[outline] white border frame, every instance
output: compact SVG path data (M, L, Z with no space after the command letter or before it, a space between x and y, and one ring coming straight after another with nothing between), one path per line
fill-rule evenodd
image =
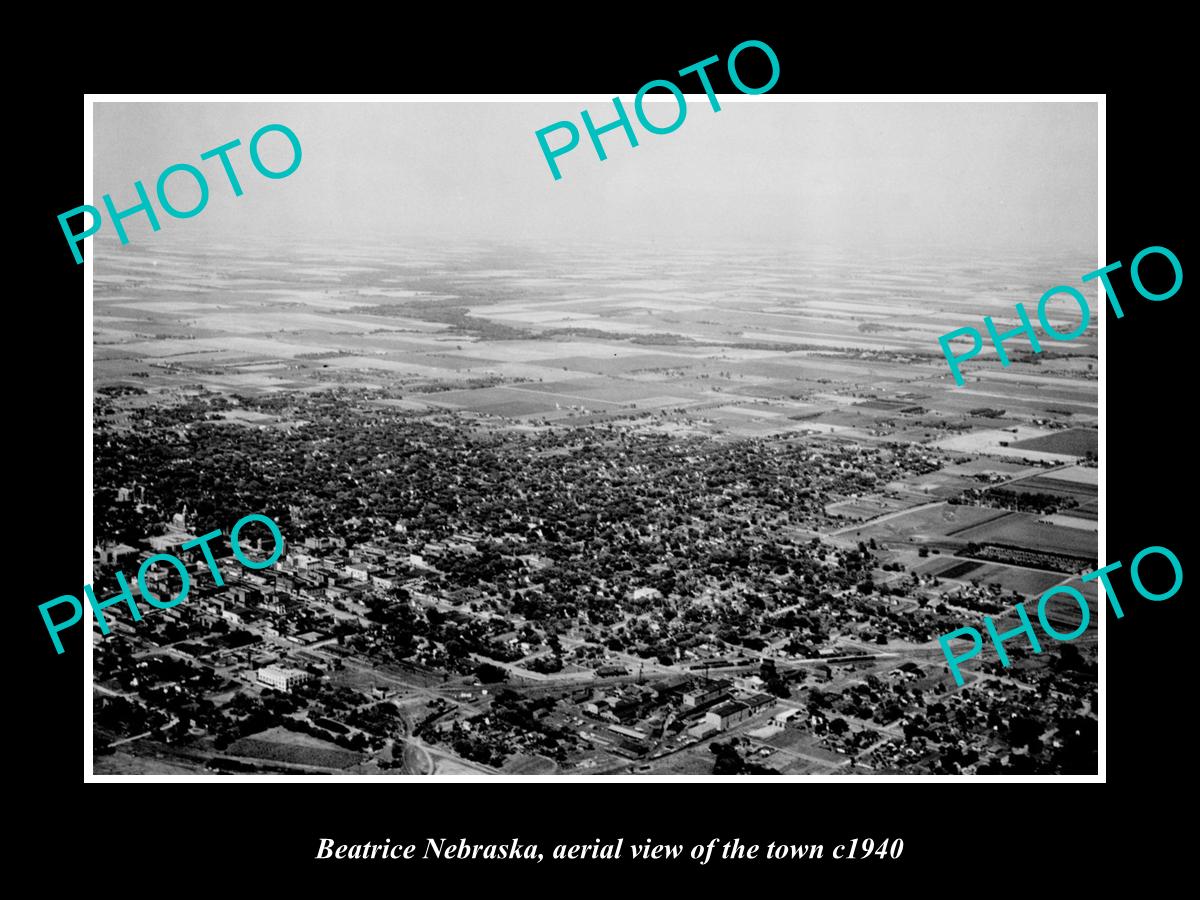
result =
M977 782L1000 783L1031 782L1106 783L1106 605L1103 590L1098 588L1098 775L797 775L769 776L665 775L434 775L430 776L302 775L98 775L93 772L93 702L92 627L81 627L84 665L83 695L84 715L83 779L85 783L243 782L401 784L410 786L417 782L519 783L684 783L877 782ZM94 205L92 106L96 103L177 102L380 103L449 103L612 102L609 95L514 94L510 95L380 94L195 94L84 94L84 203ZM1106 266L1106 94L765 94L759 95L717 94L720 104L743 102L940 103L980 102L1061 103L1097 103L1097 201L1098 205L1097 268ZM84 462L84 561L82 585L92 583L93 485L92 407L93 395L93 252L84 258L85 295ZM1105 377L1106 299L1097 279L1098 340L1099 488L1098 562L1106 566L1106 382ZM689 103L706 101L706 94L684 94ZM531 122L531 136L539 123Z

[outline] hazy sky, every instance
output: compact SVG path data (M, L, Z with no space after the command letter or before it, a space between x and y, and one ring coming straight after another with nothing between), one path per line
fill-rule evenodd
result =
M175 162L192 163L207 175L211 193L208 206L193 219L172 219L159 210L163 231L153 236L142 215L126 222L133 242L163 237L242 241L275 234L286 240L345 242L424 236L560 242L617 240L697 243L746 240L775 245L828 244L852 247L892 244L1027 251L1052 247L1093 252L1096 244L1097 126L1095 104L925 103L845 104L725 100L715 114L704 95L689 96L686 121L667 136L647 133L632 114L632 97L623 97L640 144L632 149L619 128L602 136L609 160L599 162L578 115L586 107L598 126L615 118L611 102L479 103L96 103L94 110L95 205L109 192L119 210L136 203L133 181L141 178L152 198L158 173ZM254 170L247 151L251 134L267 123L284 123L296 133L304 150L301 166L286 179L268 180ZM533 134L563 118L577 124L581 144L557 160L564 177L555 182ZM200 161L199 154L235 138L243 142L230 156L246 193L235 199L218 160ZM172 175L167 196L181 209L192 205L197 194L188 175ZM285 138L273 133L261 143L264 160L280 169L291 159ZM672 99L647 106L652 122L669 124L677 107ZM564 131L550 136L552 147L567 139Z

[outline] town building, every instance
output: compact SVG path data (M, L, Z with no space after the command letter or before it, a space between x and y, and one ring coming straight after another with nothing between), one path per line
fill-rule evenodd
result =
M728 692L730 685L726 680L713 680L703 682L683 695L683 706L691 708L698 708L715 701Z
M299 669L274 665L259 669L256 673L258 681L278 690L289 691L312 678L311 674Z
M757 694L742 700L728 702L715 707L705 714L705 721L723 731L730 727L750 718L760 710L774 702L774 698L765 694Z

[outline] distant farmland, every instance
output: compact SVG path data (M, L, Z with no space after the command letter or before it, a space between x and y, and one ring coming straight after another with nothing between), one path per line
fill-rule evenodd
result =
M1091 429L1069 429L1044 436L1013 442L1009 446L1016 449L1075 455L1081 457L1089 453L1095 455L1098 450L1098 431Z

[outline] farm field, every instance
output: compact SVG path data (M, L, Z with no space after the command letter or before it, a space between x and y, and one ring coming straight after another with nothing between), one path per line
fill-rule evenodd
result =
M1041 521L1060 527L1073 528L1093 532L1098 532L1098 522L1094 514L1089 517L1072 515L1068 513L1062 513L1042 517Z
M1032 478L1028 478L1010 485L1005 485L1006 489L1019 493L1045 493L1074 498L1081 502L1097 497L1097 486L1093 484L1058 479L1048 476L1039 476Z
M1094 523L1098 521L1098 501L1094 500L1073 508L1060 511L1059 515L1065 518L1073 518L1089 520Z
M1015 449L1034 450L1078 456L1095 455L1098 449L1098 431L1090 429L1071 429L1063 431L1058 431L1051 434L1019 441L1009 445Z
M1096 547L1095 535L1085 531L1040 523L1035 516L1024 513L1007 513L1001 517L957 531L954 535L957 539L976 543L991 542L1037 550L1084 556L1094 555Z
M1088 467L1078 466L1056 470L1044 477L1051 480L1090 485L1094 487L1098 485L1099 471L1098 467Z
M1024 459L1054 463L1071 463L1084 454L1069 454L1031 446L1017 447L1017 443L1024 443L1052 435L1041 429L1024 426L1008 429L986 429L932 441L930 445L945 450L990 455L1014 459Z

